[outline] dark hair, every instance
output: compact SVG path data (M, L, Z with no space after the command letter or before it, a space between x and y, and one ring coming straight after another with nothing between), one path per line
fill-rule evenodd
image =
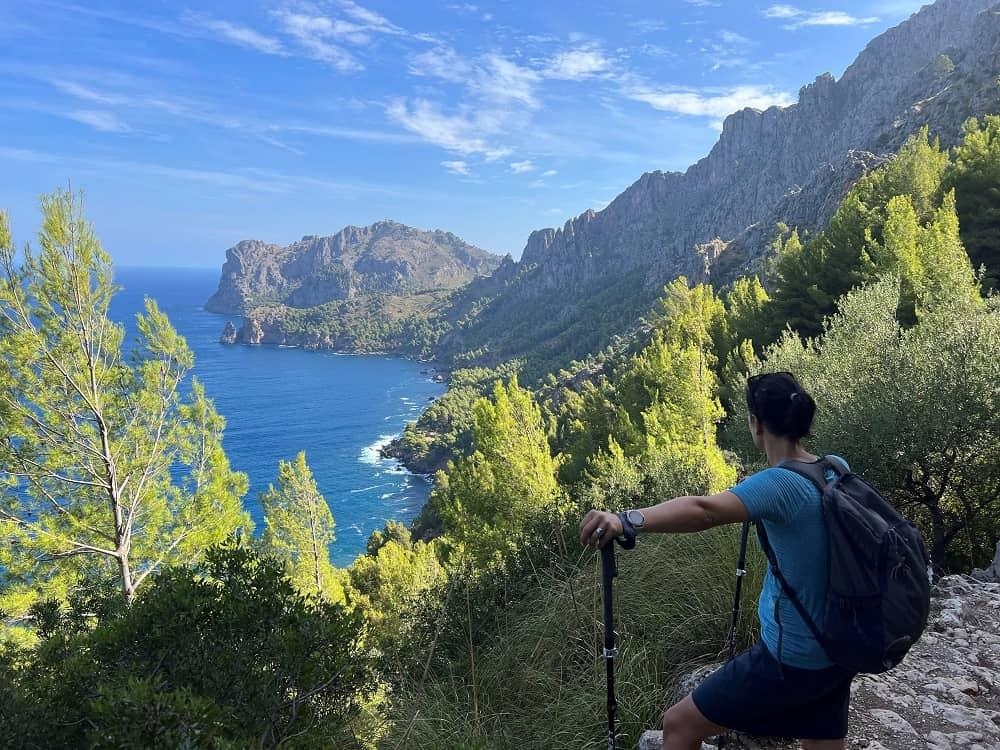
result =
M777 436L797 441L809 434L816 407L815 402L811 396L799 383L791 372L777 372L758 375L749 378L747 384L746 399L749 413L756 417L768 431Z

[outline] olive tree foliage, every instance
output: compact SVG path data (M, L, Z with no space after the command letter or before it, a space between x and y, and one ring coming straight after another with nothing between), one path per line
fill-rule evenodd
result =
M16 618L41 598L64 598L77 587L114 580L125 602L131 602L146 579L161 567L195 560L206 547L251 524L239 501L248 487L245 475L231 471L221 443L224 421L195 379L186 393L182 385L193 365L193 354L152 299L146 299L145 313L137 316L138 337L128 359L122 353L123 327L107 318L114 287L111 261L84 217L81 201L65 191L41 198L40 253L26 247L18 266L7 214L0 213L0 445L0 607Z
M962 292L919 311L915 326L903 327L897 317L904 290L898 277L889 277L847 294L840 302L838 313L827 320L821 336L808 340L788 331L750 372L793 371L818 402L812 444L815 452L843 454L853 469L874 483L895 506L922 526L935 566L967 568L970 562L982 563L1000 534L1000 306L995 299L973 302ZM752 450L745 427L746 407L740 400L731 436L748 456Z

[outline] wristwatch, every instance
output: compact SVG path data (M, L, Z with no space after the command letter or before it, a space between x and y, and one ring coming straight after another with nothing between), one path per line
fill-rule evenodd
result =
M634 548L638 531L644 527L645 523L644 517L640 511L636 510L631 510L618 513L618 517L622 525L622 535L617 539L623 548L628 549Z
M645 520L641 511L636 509L626 510L624 514L629 523L638 531L643 529L645 525Z

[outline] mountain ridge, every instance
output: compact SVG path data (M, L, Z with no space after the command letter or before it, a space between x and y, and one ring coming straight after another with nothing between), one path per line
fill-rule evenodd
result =
M561 227L532 231L519 264L504 264L492 277L475 281L458 294L448 314L454 328L444 338L438 352L446 363L490 364L540 353L552 361L579 358L604 346L622 325L605 325L606 314L636 317L648 309L664 285L677 276L723 285L760 264L780 220L811 229L824 225L848 187L866 171L882 162L925 123L947 144L956 143L963 120L1000 108L996 77L1000 70L1000 5L993 0L939 0L872 40L838 80L827 72L801 88L798 102L789 106L742 110L726 117L721 136L710 152L684 172L646 172L599 213L589 209ZM635 283L632 299L607 312L588 304L629 279ZM514 334L534 329L542 333L517 342Z

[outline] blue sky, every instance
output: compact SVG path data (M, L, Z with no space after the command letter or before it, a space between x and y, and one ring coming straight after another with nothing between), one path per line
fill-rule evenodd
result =
M0 207L10 212L18 241L32 240L38 224L37 195L68 184L86 191L88 214L118 264L220 267L226 248L247 237L280 243L388 218L423 228L444 228L485 249L518 256L531 229L559 225L588 208L599 209L647 170L683 170L710 151L726 114L741 107L791 104L800 87L827 70L838 77L869 39L915 12L920 1L783 3L707 0L580 2L409 0L259 0L219 3L0 0Z

